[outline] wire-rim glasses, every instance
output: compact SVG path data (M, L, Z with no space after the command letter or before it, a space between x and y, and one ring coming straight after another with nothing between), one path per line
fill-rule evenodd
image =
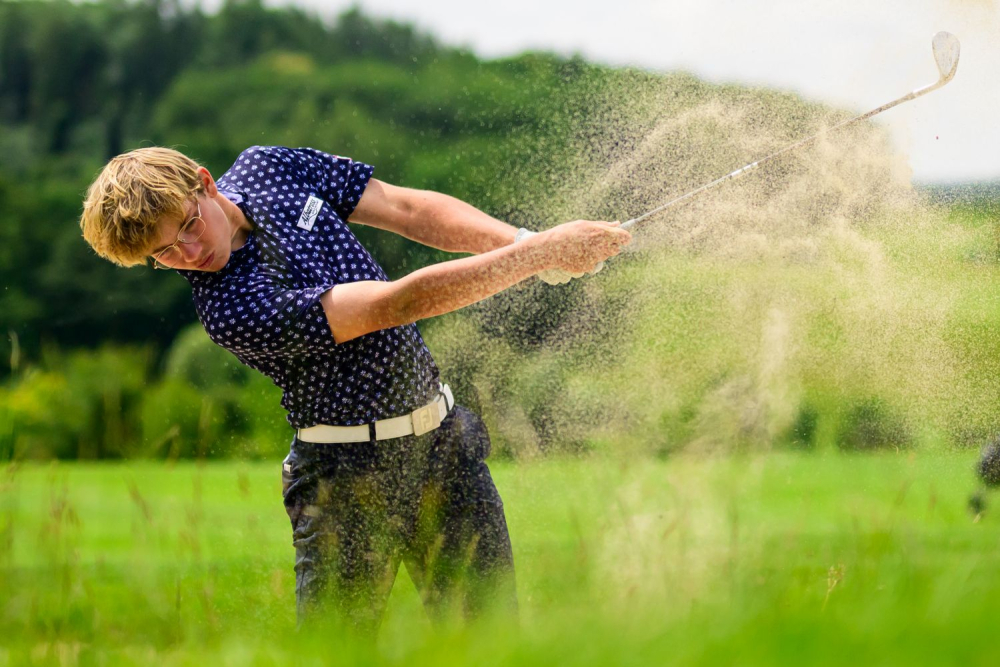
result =
M189 244L197 242L205 232L207 226L200 213L200 204L196 204L197 208L197 214L182 225L174 243L165 248L152 257L152 264L155 269L170 270L185 260L178 244Z

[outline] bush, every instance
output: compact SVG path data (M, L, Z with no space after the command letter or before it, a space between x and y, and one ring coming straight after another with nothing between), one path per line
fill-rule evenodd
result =
M796 449L812 451L816 446L816 439L820 414L818 410L810 404L806 403L800 406L795 419L782 440L790 446Z
M141 411L142 436L140 449L135 453L147 456L165 456L169 458L190 457L196 456L202 458L209 454L225 432L222 406L209 395L201 393L193 386L177 380L168 379L146 391Z
M180 333L171 346L166 357L164 377L185 383L201 390L216 390L236 386L246 385L253 371L240 363L231 353L213 343L198 323L189 326Z
M910 429L903 417L894 411L880 398L875 397L864 400L851 409L842 422L837 439L838 448L845 451L872 451L884 449L900 449L910 447L914 440Z
M115 458L133 453L139 430L136 410L147 383L150 354L148 349L106 347L94 352L78 352L68 355L51 351L46 354L45 368L30 369L0 395L0 399L9 418L9 430L0 436L7 439L6 450L15 458Z
M230 353L214 345L197 325L184 332L167 354L165 376L155 383L150 372L152 354L148 348L119 348L108 346L96 351L67 354L49 350L41 366L31 368L8 381L7 387L0 387L0 459L100 459L126 457L207 458L228 457L276 457L286 452L292 433L280 404L281 392L268 378L239 364Z
M227 456L272 456L287 450L292 433L280 404L281 390L267 377L242 365L231 353L214 344L200 326L196 324L183 331L168 353L163 385L149 395L149 405L143 416L145 446L155 455L212 457Z

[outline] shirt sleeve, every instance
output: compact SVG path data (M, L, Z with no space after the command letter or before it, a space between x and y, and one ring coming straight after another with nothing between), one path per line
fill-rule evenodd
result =
M321 303L321 295L333 286L327 285L313 287L277 289L268 295L259 314L259 320L267 338L266 342L272 351L295 355L306 355L330 348L334 343L333 337Z
M253 298L238 299L221 310L211 309L204 313L199 313L206 330L214 342L235 353L255 357L263 354L269 357L306 357L331 350L335 344L320 298L331 286L322 285L313 287L299 288L277 286L271 289L254 291Z
M320 195L344 221L352 214L361 198L374 172L374 167L365 163L348 158L329 154L312 148L292 149L304 160L310 164L312 174L320 187Z

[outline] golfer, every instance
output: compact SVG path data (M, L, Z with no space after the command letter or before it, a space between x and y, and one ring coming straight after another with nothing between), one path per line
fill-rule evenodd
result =
M312 149L251 147L216 182L206 168L174 150L155 147L135 150L111 159L88 190L81 220L84 238L99 255L123 267L150 262L155 268L176 270L189 281L199 319L212 340L269 377L283 390L282 403L295 434L282 471L284 504L291 521L296 558L296 597L300 622L331 618L366 633L376 632L400 563L405 564L432 618L516 608L512 553L502 502L484 462L491 446L481 418L455 403L414 323L470 305L536 275L553 284L593 271L630 241L629 233L608 222L574 221L537 234L505 224L450 196L392 186L372 178L372 166ZM347 222L375 226L438 249L475 255L439 263L392 282L352 233Z

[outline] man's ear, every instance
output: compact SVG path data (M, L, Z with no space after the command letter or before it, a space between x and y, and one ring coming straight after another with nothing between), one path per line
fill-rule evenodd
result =
M197 172L203 186L205 193L208 197L215 197L218 192L216 184L210 172L204 167L198 167Z

